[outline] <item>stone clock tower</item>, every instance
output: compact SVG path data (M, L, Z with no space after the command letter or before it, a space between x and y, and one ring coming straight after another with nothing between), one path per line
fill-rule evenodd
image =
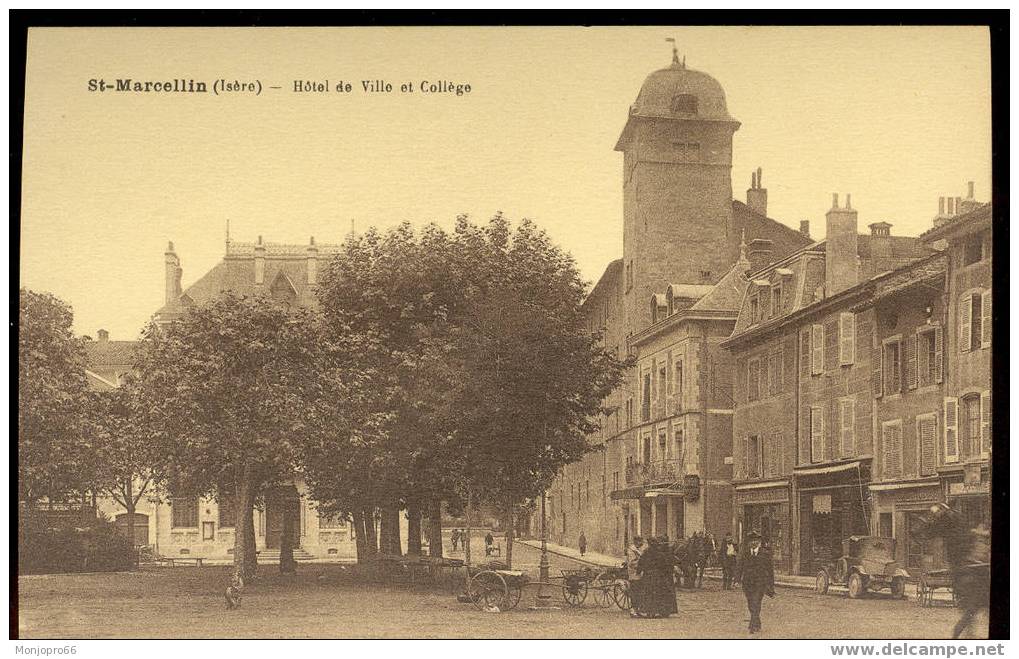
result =
M636 332L650 324L652 294L663 293L670 284L712 285L719 280L737 259L739 239L733 218L731 172L733 134L741 124L728 114L724 90L710 75L687 68L674 52L672 65L649 74L640 90L615 149L624 153L624 240L623 293L629 333Z

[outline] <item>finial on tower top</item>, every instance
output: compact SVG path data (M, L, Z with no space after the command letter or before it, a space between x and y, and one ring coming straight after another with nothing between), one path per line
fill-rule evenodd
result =
M225 240L228 247L230 243L230 221L228 217L226 220L226 223Z
M679 57L675 38L669 37L664 40L673 44L673 52L672 65L682 65L685 69L685 55L681 64Z

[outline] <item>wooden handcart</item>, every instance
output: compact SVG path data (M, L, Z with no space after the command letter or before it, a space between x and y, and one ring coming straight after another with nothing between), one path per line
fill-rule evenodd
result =
M571 607L579 607L585 602L589 592L598 606L608 607L614 604L626 611L629 607L629 591L625 568L613 568L596 572L590 568L561 570L559 577L551 577L548 582L534 581L523 571L505 569L505 565L494 563L487 566L471 567L465 597L479 609L491 611L506 611L515 608L520 602L524 587L535 586L558 591L564 603Z

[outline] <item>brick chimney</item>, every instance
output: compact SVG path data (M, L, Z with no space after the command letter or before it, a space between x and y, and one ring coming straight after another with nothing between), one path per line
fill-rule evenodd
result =
M262 236L260 234L258 237L257 243L254 247L254 268L255 284L260 285L264 284L265 268L265 247L263 244Z
M825 281L825 296L830 297L853 286L858 282L859 272L857 225L857 212L851 206L850 194L846 194L845 207L838 207L838 195L833 193L833 206L826 214Z
M967 197L959 202L958 212L961 214L965 214L977 209L981 204L974 196L974 181L968 181L967 188Z
M871 245L871 256L875 259L890 259L892 256L892 244L890 233L891 224L886 222L876 222L868 225L871 231L870 235Z
M773 240L758 238L750 241L747 245L747 258L750 264L748 272L756 272L764 268L772 262L773 244Z
M98 329L97 332L98 342L107 342L109 339L109 334L107 330L103 329Z
M165 253L165 292L166 296L165 303L169 304L175 301L181 295L181 283L182 271L179 258L175 252L173 243L169 242L168 247Z
M799 230L801 234L806 238L810 239L810 225L809 220L800 220L800 226Z
M759 214L765 216L767 215L767 190L763 188L761 183L762 173L760 166L756 171L752 173L751 187L747 191L747 205L750 209Z

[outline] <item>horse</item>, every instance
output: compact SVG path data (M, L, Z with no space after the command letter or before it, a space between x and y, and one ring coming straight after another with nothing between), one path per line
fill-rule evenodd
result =
M940 537L944 542L946 558L952 578L952 586L958 605L963 611L953 630L953 639L957 639L972 626L978 613L989 608L990 556L989 530L982 524L974 528L969 527L958 513L945 504L941 503L931 507L926 518L925 535L931 538Z

